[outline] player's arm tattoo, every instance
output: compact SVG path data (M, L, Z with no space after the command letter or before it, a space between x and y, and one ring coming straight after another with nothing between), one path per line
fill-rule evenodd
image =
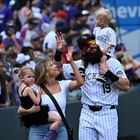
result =
M111 92L111 88L109 84L107 83L105 83L102 85L104 93L110 93Z

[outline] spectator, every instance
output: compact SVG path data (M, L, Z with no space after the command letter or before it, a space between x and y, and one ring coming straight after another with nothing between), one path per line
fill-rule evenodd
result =
M77 46L75 47L74 48L73 55L73 59L74 61L82 59L81 58L81 52L78 46Z
M3 71L4 65L3 61L0 59L0 107L5 107L10 106L11 103L9 93L9 89L7 81Z
M36 13L40 13L41 9L39 7L39 0L32 0L31 5L31 9L33 14Z
M34 17L30 17L27 21L27 25L24 27L22 27L20 33L21 31L21 37L23 40L23 45L26 46L31 46L31 37L34 35L40 35L40 30L35 28L37 27L38 29L39 25L39 20L38 19Z
M9 7L4 4L4 0L0 0L0 33L6 28L6 24L8 20L13 18L13 13L12 13L11 9L7 8Z
M96 18L95 11L102 7L103 5L103 3L99 0L93 0L95 1L90 1L86 4L85 9L89 11L89 16L87 22L87 23L89 26L91 31L93 31L96 20Z
M63 1L59 0L49 0L49 2L51 9L51 13L55 13L59 11L60 9L63 10L61 8L63 4Z
M2 35L0 35L0 49L4 49L5 47L4 43L2 43L2 39L3 39Z
M122 43L118 44L117 45L115 54L117 59L121 62L126 74L132 85L138 83L140 83L140 78L137 73L137 71L140 67L140 62L139 62L132 57L132 56L127 53L127 50L124 44Z
M18 12L18 16L21 26L21 28L24 26L27 21L28 17L31 15L32 11L31 12L30 7L31 5L30 0L22 0L21 3L22 7L20 8Z
M2 42L6 45L10 45L14 46L18 53L19 51L20 53L22 46L23 48L23 43L22 39L18 38L16 38L16 26L15 25L11 23L12 24L8 24L5 29L5 32L7 36L5 39L4 38Z
M88 15L89 17L89 12L85 10L81 11L80 11L76 13L75 18L75 22L72 27L72 31L76 31L75 32L74 34L71 35L79 36L81 33L83 29L89 29L88 23L87 25L86 22Z
M14 26L16 31L15 35L17 39L18 38L19 40L20 36L20 32L17 30L16 26L17 28L17 26L14 19L10 19L10 21L9 19L6 25L7 26ZM2 37L3 39L7 38L7 36L5 30L1 32Z
M32 35L31 38L31 46L33 49L34 50L38 50L42 52L43 52L41 44L41 37L39 35L35 34L36 35Z
M26 65L30 59L30 56L28 55L22 54L24 53L19 53L17 56L16 60L17 64L17 65L19 68L23 66L27 66Z
M26 64L26 66L31 67L34 71L36 63L34 60L34 49L30 47L23 47L21 51L23 54L29 56L30 58Z
M41 10L42 18L42 23L46 23L50 24L50 17L49 19L50 10L49 3L43 3Z
M76 6L79 0L75 1L71 0L64 0L64 7L63 5L65 12L66 10L67 16L67 20L66 18L67 26L68 24L71 28L72 27L76 20L75 18L76 14L78 11L77 7Z
M43 42L43 47L42 45L43 49L43 51L46 55L47 51L48 48L53 50L54 55L56 51L56 38L55 37L57 32L59 32L68 33L69 31L69 27L64 24L66 23L62 21L58 21L55 25L55 29L51 31L47 34L46 35Z
M41 44L43 44L44 39L48 32L49 33L52 29L52 28L50 24L46 23L42 23L41 28Z
M13 73L13 70L16 64L17 53L15 52L14 52L13 48L10 48L7 50L6 59L4 62L4 69L6 77L9 87L10 97L11 101L11 105L19 105L20 103L19 98L17 92L16 82L15 77Z

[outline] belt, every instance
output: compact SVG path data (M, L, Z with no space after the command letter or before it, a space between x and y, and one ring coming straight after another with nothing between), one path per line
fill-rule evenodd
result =
M103 106L96 106L88 105L89 109L93 111L99 111L103 109L105 107ZM110 108L108 109L116 109L116 106L114 105L110 106L106 106Z

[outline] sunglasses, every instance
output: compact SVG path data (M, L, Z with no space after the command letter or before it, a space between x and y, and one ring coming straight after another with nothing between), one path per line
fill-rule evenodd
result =
M86 50L91 46L89 45L94 45L95 43L95 41L93 40L89 40L89 41L85 43L84 48Z

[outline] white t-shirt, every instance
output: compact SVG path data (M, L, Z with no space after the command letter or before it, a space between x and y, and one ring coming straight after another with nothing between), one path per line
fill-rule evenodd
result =
M37 34L37 32L33 30L27 30L25 34L25 36L23 40L23 45L26 46L32 46L31 41L31 37L36 34Z
M65 116L65 111L66 105L67 95L70 91L68 90L69 84L71 81L72 80L61 80L63 81L59 81L59 83L61 91L58 93L53 94L54 98L55 98L59 105L62 110L62 111L64 114ZM47 103L50 109L50 113L51 112L59 116L60 116L54 104L50 98L47 94L42 94L41 97L42 98L41 105L46 105Z
M50 31L45 37L43 43L43 51L46 52L46 43L49 49L50 47L53 51L55 55L56 49L56 37L55 39L56 34L54 30L52 31Z
M0 33L1 36L2 34L2 39L8 38L7 37L6 33L7 32L3 31ZM15 34L16 38L20 39L20 32L18 30Z

